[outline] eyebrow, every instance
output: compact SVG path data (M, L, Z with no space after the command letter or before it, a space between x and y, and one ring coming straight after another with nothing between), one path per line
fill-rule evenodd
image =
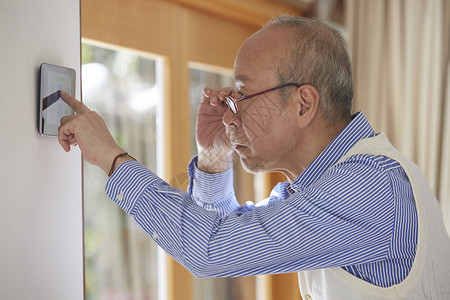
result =
M233 76L233 80L236 81L247 82L251 81L250 78L246 75L236 75L238 76Z
M244 83L251 81L249 77L246 75L239 75L237 76L233 76L234 86L239 90L247 84Z

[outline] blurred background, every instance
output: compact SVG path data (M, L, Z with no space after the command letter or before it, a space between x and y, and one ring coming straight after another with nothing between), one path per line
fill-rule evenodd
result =
M450 229L450 79L449 75L450 1L439 0L165 0L81 0L82 64L82 97L84 102L102 116L119 144L141 162L174 186L185 189L187 185L187 164L195 153L195 120L203 86L232 85L231 77L235 54L243 41L271 17L283 13L321 18L341 30L348 42L352 58L355 92L353 112L362 110L377 131L384 131L395 146L420 166L438 197L443 210L447 228ZM196 279L170 258L105 195L104 187L107 177L99 170L85 163L83 168L84 188L85 262L86 299L252 300L301 299L298 291L297 274L288 274L221 279ZM250 175L243 170L235 158L235 188L239 202L258 201L266 197L277 182L286 180L279 174Z

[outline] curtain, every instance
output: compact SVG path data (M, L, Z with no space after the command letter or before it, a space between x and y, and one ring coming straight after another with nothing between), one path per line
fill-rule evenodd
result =
M353 65L353 73L355 86L354 111L362 110L377 131L384 131L397 149L415 162L425 174L441 205L447 230L450 234L450 69L449 58L450 22L450 0L347 0L347 32Z

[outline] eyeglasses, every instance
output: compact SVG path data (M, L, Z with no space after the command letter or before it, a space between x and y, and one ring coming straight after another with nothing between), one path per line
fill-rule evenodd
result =
M291 86L299 87L303 84L291 83L287 83L282 85L255 93L254 94L246 95L240 92L237 92L237 94L241 94L242 96L238 98L237 99L231 96L226 96L225 99L227 104L233 113L235 114L238 112L238 108L237 103L244 100L266 93L283 88Z

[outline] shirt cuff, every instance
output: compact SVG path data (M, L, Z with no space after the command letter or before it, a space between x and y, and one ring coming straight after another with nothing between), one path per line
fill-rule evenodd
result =
M233 174L233 169L232 167L225 171L220 173L209 174L202 171L197 168L197 156L191 160L188 169L190 179L188 191L198 204L210 204L225 201L229 201L230 199L234 199Z
M138 200L141 196L145 189L161 180L158 176L153 173L140 163L136 161L126 161L119 166L108 180L105 189L107 196L122 208L128 215L134 215L136 204Z

